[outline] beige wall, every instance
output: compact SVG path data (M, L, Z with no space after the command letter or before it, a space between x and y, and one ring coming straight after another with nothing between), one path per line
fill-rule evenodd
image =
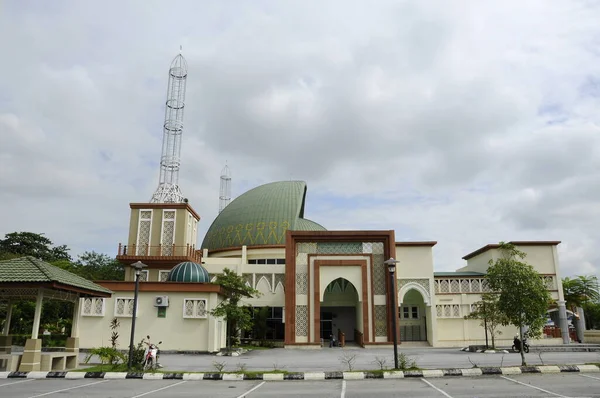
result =
M210 311L218 305L219 299L216 293L185 293L163 292L140 292L138 302L138 311L135 340L136 345L147 333L155 343L162 340L161 349L166 350L184 350L210 352L214 352L225 346L225 322L209 315L204 319L189 319L183 318L183 298L198 298L207 299L207 306ZM103 346L110 346L110 338L111 332L109 325L114 317L116 297L134 297L132 292L116 292L111 299L106 299L104 316L81 316L79 324L80 348L91 348ZM120 337L118 341L120 349L128 349L131 326L131 317L118 317L120 324L119 331ZM169 296L169 304L164 319L157 316L158 309L154 305L155 296Z
M430 278L433 273L433 255L431 246L396 246L396 260L401 261L397 265L397 273L398 279L407 278Z
M163 215L163 211L175 211L175 230L174 243L176 246L197 245L197 222L195 218L189 210L184 208L180 209L143 209L133 208L130 213L130 221L128 243L126 243L130 246L137 243L139 216L140 211L152 211L150 246L158 246L161 242L161 238ZM191 215L192 225L188 227L188 219ZM196 233L193 232L194 226L196 226ZM189 236L187 230L191 230Z
M529 246L522 246L516 245L517 249L526 253L525 262L531 265L541 274L555 274L557 269L557 262L558 258L555 254L556 246L549 245ZM457 271L472 271L485 273L489 265L489 259L496 260L501 254L499 249L491 249L467 260L467 265Z

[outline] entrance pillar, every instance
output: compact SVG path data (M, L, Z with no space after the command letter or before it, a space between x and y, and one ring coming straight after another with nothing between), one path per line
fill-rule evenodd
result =
M559 318L559 325L561 329L561 335L563 340L563 344L569 344L570 340L568 326L566 308L566 301L562 300L557 301L558 306Z
M79 353L79 322L81 307L80 299L79 297L74 301L73 314L71 333L71 336L67 338L65 349L66 352L70 352Z

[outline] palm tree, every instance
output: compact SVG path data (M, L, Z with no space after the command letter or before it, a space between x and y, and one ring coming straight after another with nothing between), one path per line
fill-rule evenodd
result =
M596 276L582 276L580 275L573 279L567 277L562 279L563 285L563 294L568 307L576 314L576 307L580 307L584 308L584 314L588 316L587 326L591 326L587 309L589 302L596 303L600 301L600 293L598 289L598 280Z

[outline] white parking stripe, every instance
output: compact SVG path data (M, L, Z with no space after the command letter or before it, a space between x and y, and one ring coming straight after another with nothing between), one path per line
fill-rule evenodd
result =
M342 383L341 398L345 398L346 386L346 382L344 379Z
M505 376L500 376L500 377L524 386L536 389L543 392L553 395L563 398L570 398L567 396L563 395L546 390L539 387L538 387L525 383L509 378Z
M264 380L263 382L254 387L236 398L242 398L246 397L246 395L250 393L259 388L266 383Z
M452 398L451 396L444 391L435 386L431 383L423 378L421 378L422 381L442 394L446 397L448 398Z
M28 397L29 398L33 398L40 397L53 394L60 392L71 390L88 386L107 382L106 380L101 380L103 381L99 381L82 385L80 385L68 388L58 390L45 393Z
M31 379L27 379L25 380L21 380L13 382L6 383L0 384L0 387L7 386L7 385L11 385L25 382L34 381Z
M600 380L600 378L598 377L591 376L582 374L579 374L580 376L594 379L599 380Z
M134 396L131 398L136 398L144 396L158 392L184 383L187 383L187 381L180 381L182 382L175 383L158 389L152 390L148 392Z

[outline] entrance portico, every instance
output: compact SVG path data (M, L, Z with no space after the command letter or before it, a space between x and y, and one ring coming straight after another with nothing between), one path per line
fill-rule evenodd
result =
M331 332L336 336L335 330L340 329L344 332L348 340L354 340L361 346L376 344L390 344L392 340L390 324L394 319L397 323L397 311L389 308L389 287L387 269L383 263L384 259L394 256L394 240L393 231L288 231L286 238L286 347L320 347L323 334L321 328L331 326ZM337 324L334 317L335 311L325 311L330 308L339 308L338 312L344 315ZM392 286L392 294L396 294L396 286ZM337 286L341 290L337 293L333 293Z

